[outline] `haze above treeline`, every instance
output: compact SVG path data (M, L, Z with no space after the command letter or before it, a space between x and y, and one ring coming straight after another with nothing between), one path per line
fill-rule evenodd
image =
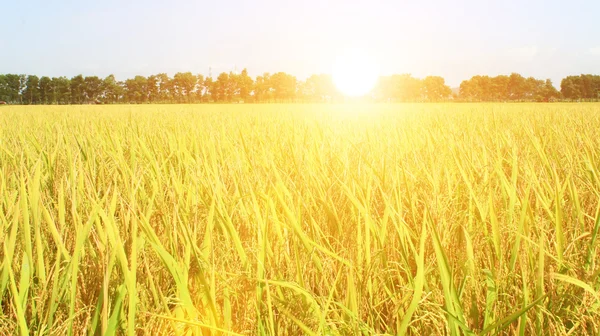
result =
M0 75L0 100L13 104L79 104L100 103L104 104L121 103L208 103L212 102L235 103L304 102L342 102L348 99L336 89L330 74L313 75L302 81L285 72L267 73L252 78L245 69L239 73L221 73L215 78L196 75L190 72L180 72L171 77L164 73L148 76L139 76L118 82L113 74L106 77L76 75L72 78L9 74ZM491 76L479 75L463 81L458 88L451 89L441 76L430 76L423 78L416 78L408 74L381 76L376 86L361 99L376 102L431 102L454 101L590 101L600 99L600 75L576 75L563 78L558 91L550 79L527 78L516 73L508 75Z

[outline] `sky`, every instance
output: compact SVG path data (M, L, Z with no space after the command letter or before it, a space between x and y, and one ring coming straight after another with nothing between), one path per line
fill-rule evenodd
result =
M600 74L600 0L518 0L491 1L479 0L363 1L341 0L257 0L253 1L233 0L198 1L186 0L107 0L103 1L69 0L0 0L2 10L0 21L0 73L20 73L53 76L96 75L104 77L112 73L121 80L135 76L162 73L191 72L205 75L240 70L246 67L252 77L263 73L284 71L303 79L315 73L330 73L335 59L348 48L365 50L376 60L382 75L409 73L416 77L440 75L453 87L474 75L496 75L514 72L543 79L550 78L558 88L562 77L584 73Z

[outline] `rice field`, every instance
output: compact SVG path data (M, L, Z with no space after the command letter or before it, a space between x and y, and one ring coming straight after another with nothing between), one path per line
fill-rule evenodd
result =
M600 249L597 242L600 223L600 104L495 104L307 105L164 105L0 107L0 335L503 335L600 335Z

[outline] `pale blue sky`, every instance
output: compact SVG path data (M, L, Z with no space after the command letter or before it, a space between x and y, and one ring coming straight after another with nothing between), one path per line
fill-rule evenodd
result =
M453 87L475 74L497 75L518 72L524 75L552 79L557 87L560 79L569 74L600 73L600 0L501 1L469 0L380 1L308 0L287 1L265 0L252 1L232 0L199 1L117 0L96 1L74 0L0 0L2 10L0 21L0 73L22 73L53 76L82 74L105 76L113 72L119 79L162 72L172 74L181 70L207 74L210 66L214 76L219 72L247 67L252 76L266 72L286 71L302 79L313 73L330 73L332 61L346 47L364 47L378 59L382 74L410 73L415 76L442 75Z

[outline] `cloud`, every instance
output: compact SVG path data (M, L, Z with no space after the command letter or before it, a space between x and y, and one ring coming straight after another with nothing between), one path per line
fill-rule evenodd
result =
M596 47L594 47L589 49L589 53L593 55L600 56L600 46Z
M539 54L539 48L536 46L526 46L524 47L514 48L507 50L507 56L514 61L521 62L529 62L533 61L535 57Z

